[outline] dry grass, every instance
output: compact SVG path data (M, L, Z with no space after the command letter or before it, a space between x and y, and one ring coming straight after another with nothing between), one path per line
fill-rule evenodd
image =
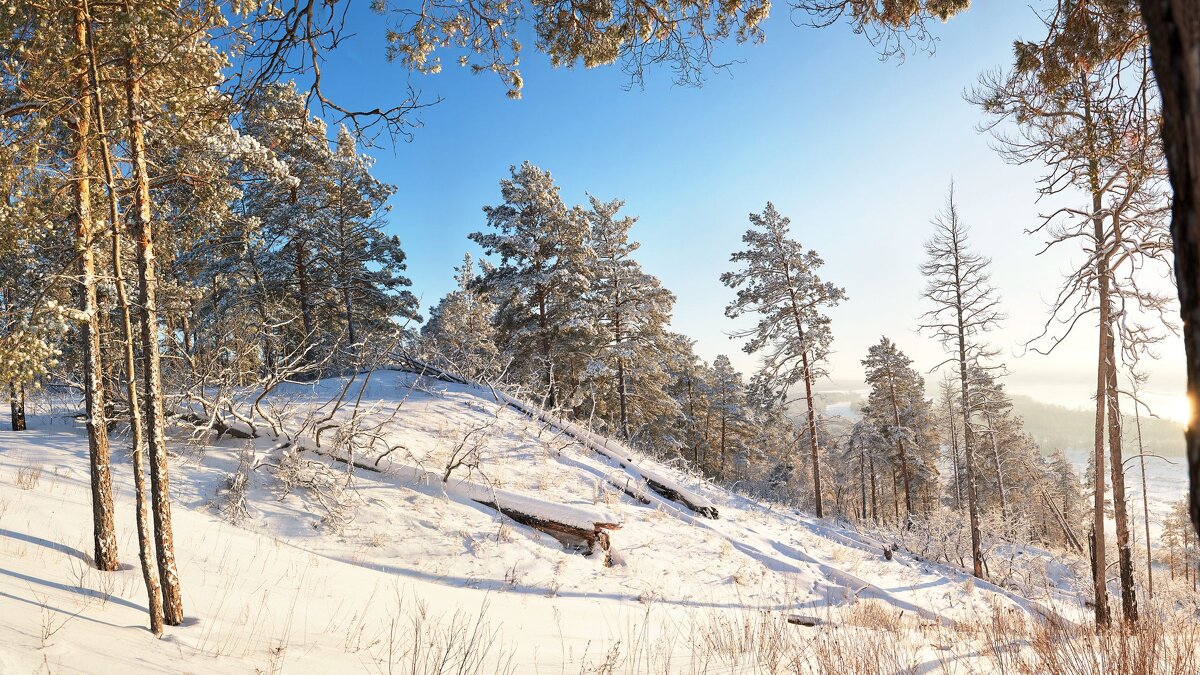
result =
M16 476L16 484L18 488L25 490L33 490L37 486L42 474L42 467L39 465L18 468Z

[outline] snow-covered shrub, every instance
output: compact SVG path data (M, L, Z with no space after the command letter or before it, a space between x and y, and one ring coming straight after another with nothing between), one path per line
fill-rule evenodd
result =
M250 514L247 499L247 494L254 462L253 445L249 445L239 453L239 463L237 469L226 478L225 485L217 494L221 499L219 509L220 515L233 524L238 524L247 518Z

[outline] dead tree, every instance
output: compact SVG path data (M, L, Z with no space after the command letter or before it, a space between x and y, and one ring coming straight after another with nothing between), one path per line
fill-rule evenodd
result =
M959 217L952 183L945 211L934 219L935 234L926 242L927 261L921 265L921 271L928 281L924 295L934 307L923 315L921 329L939 340L952 356L934 368L953 363L958 370L964 429L964 448L968 507L972 544L973 575L982 578L984 574L975 475L974 447L975 442L969 405L964 404L971 400L969 365L986 361L993 353L982 340L982 335L997 326L1003 315L999 310L999 300L990 284L989 259L970 250L967 240L968 230Z

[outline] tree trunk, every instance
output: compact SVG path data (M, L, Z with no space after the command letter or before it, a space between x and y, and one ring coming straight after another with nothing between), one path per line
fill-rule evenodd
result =
M25 391L23 383L19 384L9 381L10 412L11 426L12 431L23 431L27 429L27 425L25 411Z
M1112 314L1110 309L1110 323L1105 326L1107 351L1105 357L1108 404L1108 438L1110 453L1110 463L1118 555L1118 565L1121 582L1122 612L1126 621L1137 622L1138 616L1131 546L1131 536L1125 490L1125 482L1122 445L1122 434L1115 355L1115 341L1111 323Z
M1105 463L1104 448L1104 441L1106 406L1105 404L1107 385L1103 364L1105 351L1105 333L1101 330L1097 389L1093 457L1093 488L1094 492L1093 509L1093 544L1092 569L1095 600L1095 617L1098 625L1107 625L1110 619L1107 601L1107 589L1105 583L1105 569L1104 497L1105 493L1104 468ZM1101 305L1101 325L1107 321L1107 307Z
M1135 413L1135 422L1137 434L1138 451L1141 473L1143 509L1148 585L1148 600L1152 604L1154 592L1150 527L1148 505L1148 493L1147 478L1145 468L1145 458L1140 417L1139 403L1135 399L1134 403Z
M88 44L90 81L94 89L95 116L100 140L99 144L108 195L113 280L121 316L122 342L127 391L131 449L136 503L136 519L139 547L139 558L147 592L150 629L154 635L161 636L163 629L163 615L161 589L153 548L153 535L150 527L144 462L143 425L137 387L131 307L128 298L122 261L122 251L118 193L105 120L94 39L89 23ZM87 0L83 0L85 11L90 15Z
M353 317L353 307L352 294L348 285L343 287L343 298L345 313L345 319L347 327L347 336L349 343L351 356L356 358L359 354L358 342L355 325Z
M906 453L902 439L897 438L897 444L901 462L901 469L903 480L906 512L906 516L912 513L912 505L909 476ZM896 397L894 380L890 374L889 377L890 397L893 410L894 424L898 431L900 427L900 419L898 405Z
M719 478L723 480L725 476L726 456L726 438L727 412L722 411L720 437L720 465L718 473Z
M1004 484L1004 479L1002 465L999 453L998 444L996 433L990 413L987 413L985 418L989 428L989 434L996 472L1001 518L1003 522L1008 523L1009 517L1006 492Z
M139 48L135 41L127 55L125 91L129 130L128 138L133 186L133 220L137 249L138 285L138 303L142 309L140 319L147 444L149 451L156 553L162 587L164 619L168 625L179 625L183 619L182 599L174 552L169 486L168 455L165 433L164 406L161 377L153 226L142 113ZM124 11L131 12L131 6L127 1Z
M871 509L872 519L878 523L879 518L878 515L877 488L876 475L873 458L869 461L870 469L871 491Z
M867 516L867 499L866 476L866 463L865 452L860 451L860 479L861 501L861 512L860 519L865 520Z
M952 459L955 488L954 496L955 500L955 510L960 512L962 508L961 499L961 485L957 431L952 408L948 408L951 431L951 441Z
M1192 405L1190 419L1185 431L1190 489L1190 515L1194 526L1200 532L1200 424L1196 423L1196 405L1200 398L1200 7L1192 0L1141 0L1142 13L1147 27L1155 76L1162 100L1162 134L1173 192L1171 228L1186 357L1187 393Z
M965 331L963 322L961 294L960 290L957 306L959 361L961 394L963 403L962 410L964 422L964 442L965 466L967 477L967 496L972 546L973 575L978 578L983 578L981 535L980 533L972 447L973 436L970 424L969 399L968 370L967 372Z
M819 455L812 388L812 378L807 350L801 354L808 418L808 425L811 453L815 506L815 513L817 518L823 518ZM803 333L800 334L803 341Z
M79 308L83 316L81 331L85 409L89 448L93 508L94 558L97 569L111 571L119 569L110 469L110 450L106 418L100 343L99 314L95 274L93 233L90 194L90 162L88 146L91 130L92 92L88 75L86 52L87 15L80 6L75 13L75 34L80 60L76 75L79 100L74 128L75 136L74 170L75 232L79 281Z
M310 360L308 355L310 352L315 334L315 323L310 300L309 277L307 266L307 242L301 238L293 241L295 272L297 276L297 286L298 300L301 311L302 326L304 333L302 346L303 362L307 364Z

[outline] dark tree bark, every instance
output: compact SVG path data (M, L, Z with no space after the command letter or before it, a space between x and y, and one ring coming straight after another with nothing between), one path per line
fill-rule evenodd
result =
M1110 469L1116 530L1119 575L1121 580L1122 615L1126 621L1137 622L1138 616L1131 544L1132 537L1126 495L1121 420L1115 350L1115 337L1110 323L1106 328L1107 352L1104 357L1106 368L1106 382L1108 401L1108 433Z
M19 384L13 382L9 382L9 389L11 429L14 431L23 431L27 429L27 424L25 412L25 391L23 383Z
M1141 0L1142 13L1148 31L1154 72L1161 94L1163 119L1162 133L1170 180L1174 192L1171 228L1186 357L1187 395L1192 404L1192 414L1185 434L1189 468L1190 514L1194 527L1200 532L1200 429L1196 423L1195 405L1200 399L1200 6L1193 0Z

